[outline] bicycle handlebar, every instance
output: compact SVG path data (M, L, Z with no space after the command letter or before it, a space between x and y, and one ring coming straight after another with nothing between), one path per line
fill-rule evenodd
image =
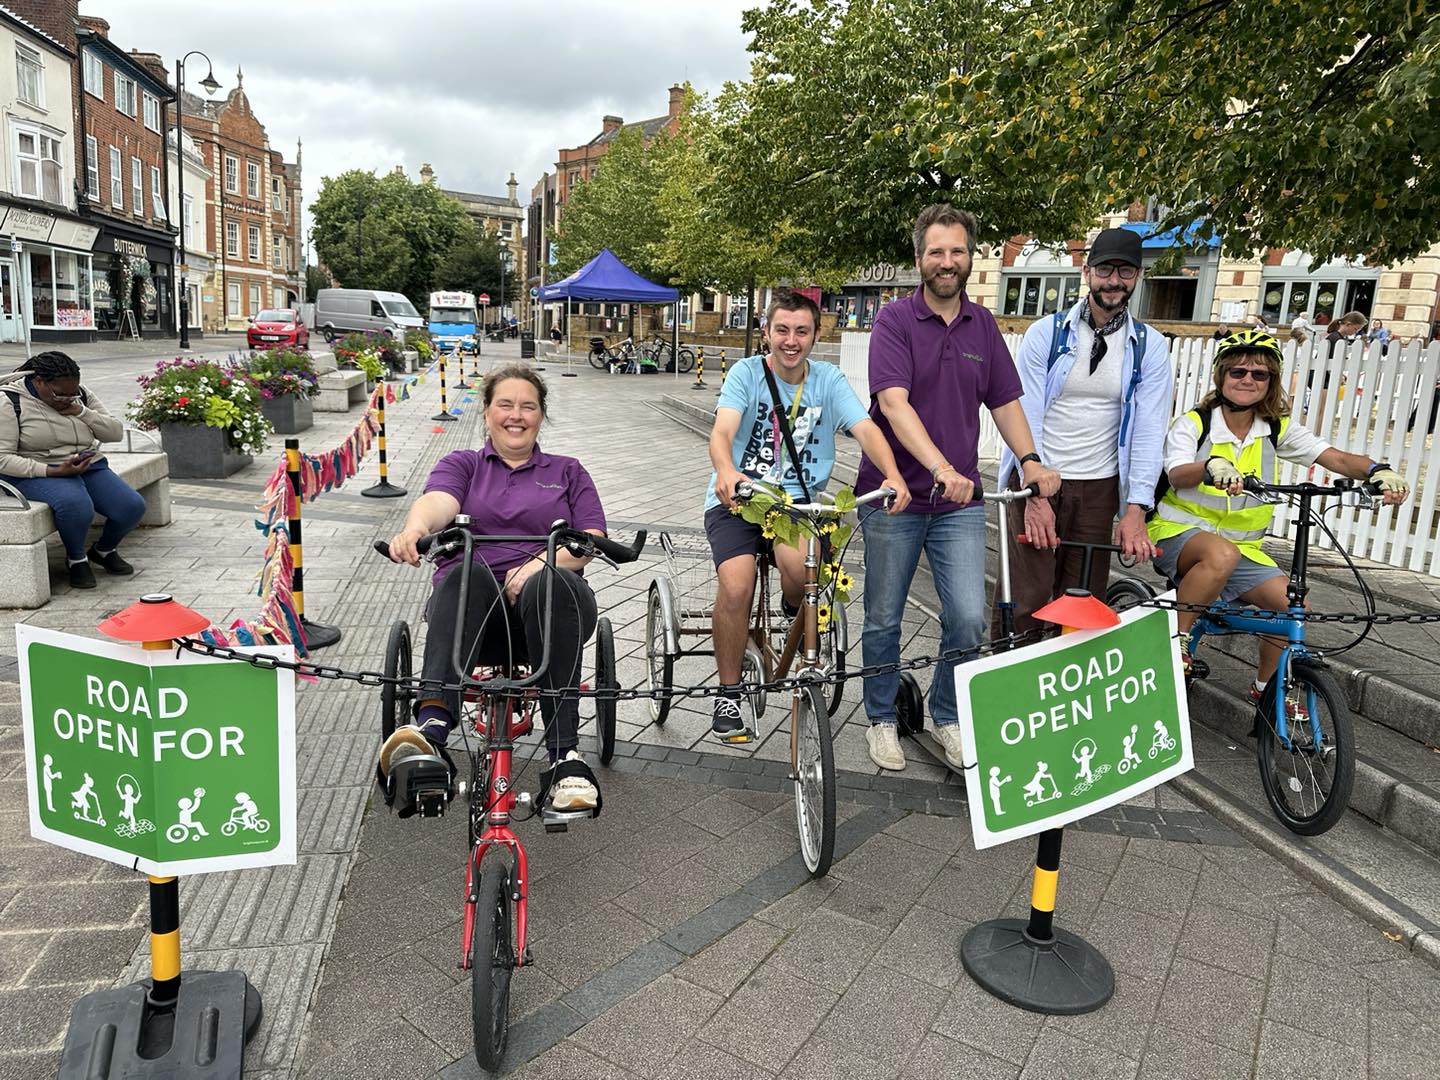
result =
M1307 482L1292 485L1270 484L1253 475L1243 477L1243 486L1245 490L1258 494L1273 494L1318 497L1343 494L1359 490L1375 498L1383 495L1381 485L1373 481L1361 481L1345 477L1337 477L1332 485L1319 485Z
M975 494L979 498L987 502L1012 503L1040 495L1038 482L1033 483L1022 489L988 493L977 487Z
M645 545L647 534L646 530L638 530L632 545L627 547L606 537L570 528L564 520L557 520L549 534L537 536L486 535L471 535L472 542L527 543L549 543L552 537L574 555L582 558L600 554L617 564L629 563L637 560ZM416 543L417 552L422 556L428 553L437 543L443 546L463 541L464 526L453 525L422 537ZM372 546L381 555L390 558L390 549L387 541L377 540Z
M887 508L896 496L895 490L887 487L882 487L856 497L856 507L882 500ZM814 502L786 504L783 508L790 511L810 514L823 513L836 513L832 498L831 503ZM755 483L743 482L736 485L733 498L738 502L747 501L759 491ZM822 493L821 498L831 498Z

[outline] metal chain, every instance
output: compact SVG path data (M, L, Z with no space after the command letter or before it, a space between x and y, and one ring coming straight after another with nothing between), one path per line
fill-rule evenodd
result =
M268 654L253 654L187 637L177 640L179 648L214 658L240 661L262 669L284 669L321 680L347 681L371 688L390 686L419 695L434 695L447 692L460 693L476 689L476 683L459 684L424 678L391 676L375 671L352 671L307 660L288 661ZM930 655L832 673L811 672L773 681L741 684L742 694L781 692L809 685L834 685L850 680L924 669L946 662L962 662L1009 650L1044 637L1043 631L1029 630L971 648L946 650ZM722 692L718 684L688 687L555 689L535 687L507 691L510 696L531 696L604 701L701 698L718 696ZM1247 608L1242 612L1246 618L1352 625L1417 625L1440 622L1440 612L1389 614L1290 612ZM1155 597L1132 605L1179 612L1216 613L1214 605L1196 604Z

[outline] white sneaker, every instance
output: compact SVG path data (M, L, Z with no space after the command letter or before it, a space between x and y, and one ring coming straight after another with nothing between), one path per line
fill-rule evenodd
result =
M562 812L571 812L594 809L598 801L598 791L595 785L582 777L567 777L558 781L551 789L551 805L554 810ZM573 749L565 756L564 761L583 761L581 755Z
M866 735L870 758L880 768L895 771L903 770L907 762L898 741L896 724L882 722L869 725Z
M958 773L963 773L964 767L964 760L962 754L962 744L959 723L933 727L933 734L936 740L944 751L946 759L951 768Z

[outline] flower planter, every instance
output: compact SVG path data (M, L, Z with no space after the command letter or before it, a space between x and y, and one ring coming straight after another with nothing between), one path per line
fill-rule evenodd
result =
M252 456L230 446L226 430L200 425L161 423L159 427L162 446L169 457L170 478L224 479L253 462Z
M297 434L310 428L313 424L313 404L310 398L303 395L284 394L268 398L262 398L260 403L262 412L277 434Z

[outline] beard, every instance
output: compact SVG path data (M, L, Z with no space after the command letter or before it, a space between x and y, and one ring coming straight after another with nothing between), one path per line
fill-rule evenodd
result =
M1112 280L1099 289L1092 287L1091 294L1098 306L1103 310L1112 314L1122 309L1127 305L1134 291L1134 283L1128 284Z
M922 276L924 288L937 298L948 300L958 295L964 288L968 281L970 270L968 266L963 269L956 268L951 276L944 271L938 270Z

